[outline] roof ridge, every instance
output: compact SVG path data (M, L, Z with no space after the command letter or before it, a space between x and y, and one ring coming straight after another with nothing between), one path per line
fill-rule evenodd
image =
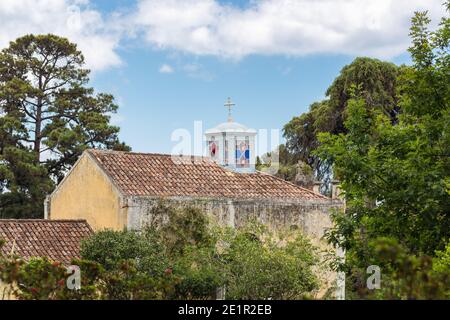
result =
M320 196L325 199L332 199L320 193L317 193L312 190L306 188L298 185L287 180L282 179L274 175L269 174L261 171L257 171L257 173L270 176L271 177L279 180L289 184L303 190L313 194L316 195Z
M193 158L193 157L197 158L201 158L206 160L210 160L210 158L205 156L191 155L177 155L165 153L161 153L143 152L123 151L116 150L96 149L91 148L85 150L92 153L112 153L121 154L142 155L154 156L171 157L189 157Z
M57 219L53 220L47 219L28 219L24 218L16 219L11 218L7 219L0 219L0 223L3 222L53 222L72 222L70 223L76 222L80 222L87 223L87 220L85 219Z

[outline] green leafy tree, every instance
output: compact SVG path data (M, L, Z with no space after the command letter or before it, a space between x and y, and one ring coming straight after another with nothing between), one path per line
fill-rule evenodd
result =
M261 226L253 226L232 232L231 237L228 241L229 246L222 256L226 262L224 266L226 281L226 299L249 299L253 300L274 299L278 300L301 299L311 297L314 291L319 288L319 281L313 270L313 266L318 263L317 253L311 244L299 234L295 234L290 237L284 237L277 239ZM285 241L284 245L279 244Z
M81 288L74 290L69 289L67 285L70 274L61 263L51 261L47 258L31 258L28 262L18 257L0 256L0 277L2 284L0 299L13 298L23 300L150 300L164 299L171 296L177 279L167 274L162 277L156 277L138 271L132 261L124 261L112 270L106 270L98 263L85 260L73 260L71 264L80 267L81 275Z
M196 299L207 300L216 298L217 289L221 287L225 284L227 278L223 271L220 258L214 246L203 246L199 247L194 245L187 245L183 250L183 254L177 255L171 257L171 268L167 270L172 273L178 280L173 295L167 298L176 299Z
M360 296L372 299L394 299L411 300L450 299L449 292L450 270L445 252L439 252L438 257L434 258L423 254L411 254L409 250L391 238L386 238L380 237L370 241L369 247L372 263L376 264L380 267L381 275L381 284L379 290L369 290L366 288L361 288L359 294ZM449 245L445 250L448 251Z
M112 95L101 93L95 94L93 88L87 87L89 70L84 69L84 57L74 44L63 38L53 35L26 35L13 42L0 52L0 135L2 139L0 143L0 183L2 195L0 201L0 214L4 216L15 216L15 212L24 210L13 207L14 203L23 208L35 206L35 210L28 211L29 216L36 217L42 213L43 196L53 187L49 178L58 183L86 148L103 148L125 150L130 149L118 139L119 128L110 124L110 116L118 110Z
M320 158L314 151L319 147L320 143L316 135L321 132L328 132L332 134L346 133L347 129L344 124L348 102L357 86L359 95L365 99L367 110L378 110L395 122L399 113L398 99L396 94L398 67L393 64L370 58L356 58L353 62L342 69L339 75L328 89L326 93L327 98L322 101L313 103L308 112L292 119L284 128L284 136L286 140L286 148L291 154L290 163L295 164L300 160L311 166L318 180L323 180L326 184L331 178L331 163L329 159Z
M16 147L11 145L4 148L0 154L0 218L20 218L41 217L43 212L43 200L48 193L53 189L54 185L53 181L48 177L47 170L41 165L34 163L34 156L30 151L22 147Z
M134 231L119 231L105 230L98 233L82 242L80 252L83 259L97 262L104 268L109 271L117 269L125 262L132 261L135 263L134 268L150 275L158 275L162 274L169 264L164 253L164 247L153 233L148 231L142 234Z
M368 100L355 86L352 98L347 103L347 116L344 122L345 132L335 135L328 133L319 134L320 145L316 154L326 161L334 164L334 173L341 181L347 203L346 213L334 213L335 228L329 232L328 237L332 243L339 245L347 250L346 262L347 274L357 270L363 270L373 262L370 244L377 237L388 237L399 243L408 254L415 256L433 256L437 250L443 250L450 237L450 200L448 192L450 165L450 128L450 59L449 55L450 21L448 17L443 18L438 29L432 33L427 27L430 21L425 12L418 12L412 20L411 36L413 45L410 49L414 65L404 69L399 76L398 101L402 111L394 123L392 117L382 110L368 108ZM422 265L422 259L403 260ZM364 285L363 281L357 281L359 286ZM450 10L450 1L445 4Z

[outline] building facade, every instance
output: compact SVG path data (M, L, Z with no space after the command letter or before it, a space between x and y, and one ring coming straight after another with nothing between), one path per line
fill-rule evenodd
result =
M328 198L320 194L261 172L252 172L244 173L228 170L209 158L197 157L176 157L169 155L111 151L87 150L48 199L46 206L46 219L86 219L94 230L109 229L117 230L128 229L141 229L150 219L151 209L162 199L177 206L192 206L199 207L219 223L238 227L251 220L256 220L272 228L279 228L297 226L312 238L319 239L331 224L329 216L331 209L339 208L343 205L339 200Z
M234 121L230 114L233 104L229 99L225 105L230 109L227 121L205 132L205 156L201 157L95 150L86 150L64 179L46 201L46 219L86 219L94 230L109 229L117 230L142 228L150 218L152 207L162 199L177 206L192 206L199 207L219 223L238 227L250 220L257 220L272 228L299 227L308 235L315 239L320 239L331 224L329 216L330 210L342 207L341 201L323 196L315 190L310 190L256 170L256 131Z

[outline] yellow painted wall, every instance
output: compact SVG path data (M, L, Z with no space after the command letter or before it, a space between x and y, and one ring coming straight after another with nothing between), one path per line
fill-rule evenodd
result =
M11 292L11 287L5 284L0 281L0 300L16 300L14 296Z
M49 218L53 220L58 219L86 219L89 224L95 231L103 229L123 230L126 225L127 219L127 212L126 208L121 209L120 195L103 171L99 167L93 159L85 152L69 174L50 198Z

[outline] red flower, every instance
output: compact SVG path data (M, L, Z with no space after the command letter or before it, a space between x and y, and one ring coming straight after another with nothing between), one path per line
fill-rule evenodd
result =
M167 275L171 275L173 271L171 268L167 268L165 271L166 276Z
M66 280L62 279L58 281L58 285L62 287L63 286L65 285L65 281Z
M39 289L37 288L33 288L35 287L31 288L30 290L33 294L37 294L39 291Z

